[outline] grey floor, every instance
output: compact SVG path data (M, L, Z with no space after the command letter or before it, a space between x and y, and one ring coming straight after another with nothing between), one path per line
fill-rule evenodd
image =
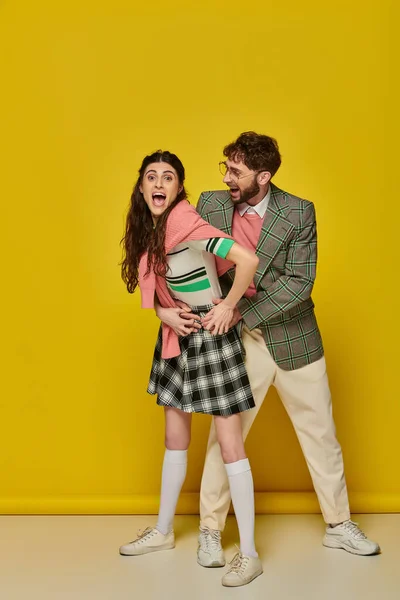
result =
M264 574L249 585L242 588L231 589L221 587L220 580L225 569L205 569L196 564L196 556L198 516L177 516L175 524L177 544L174 550L137 557L121 557L118 553L118 545L134 538L137 530L155 524L156 516L0 516L0 600L67 600L167 599L171 598L192 600L228 598L275 600L359 600L363 599L400 600L400 515L365 515L354 517L371 537L380 543L383 551L381 555L373 557L360 557L351 555L341 550L330 550L321 545L324 528L321 517L317 515L263 515L256 518L256 536L257 548L264 565ZM230 516L223 540L228 560L233 557L238 538L234 518Z

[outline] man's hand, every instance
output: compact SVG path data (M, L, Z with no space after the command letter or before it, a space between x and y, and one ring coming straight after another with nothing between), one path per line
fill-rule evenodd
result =
M218 333L214 330L214 326L213 321L215 317L215 308L212 308L204 317L201 321L205 329L209 330L209 331L215 335ZM242 318L242 316L236 306L233 310L232 318L228 326L228 329L237 324ZM213 304L217 305L224 301L222 299L213 298Z
M178 336L185 336L195 331L199 330L203 326L199 322L199 316L190 312L190 307L180 301L176 301L178 308L164 308L160 306L157 306L156 313L159 319L164 323L171 327Z

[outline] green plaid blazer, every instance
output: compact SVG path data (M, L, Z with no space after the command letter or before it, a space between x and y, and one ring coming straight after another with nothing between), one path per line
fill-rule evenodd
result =
M267 346L277 364L284 370L292 370L300 368L321 358L324 354L322 341L314 311L314 305L311 295L316 274L317 252L317 240L315 212L313 203L298 198L271 184L271 197L264 219L260 236L256 250L260 262L254 278L256 293L252 298L242 298L238 305L244 322L250 330L257 328L261 330ZM232 234L232 223L234 207L231 201L229 190L202 192L196 209L204 219L214 226L228 234ZM228 293L234 279L234 267L220 278L221 287L224 295Z

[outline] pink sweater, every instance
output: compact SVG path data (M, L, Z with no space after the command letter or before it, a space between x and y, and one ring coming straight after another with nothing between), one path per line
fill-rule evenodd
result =
M165 241L165 250L167 254L177 245L185 241L207 239L216 237L233 239L231 237L212 226L202 219L191 204L184 199L174 207L169 216L167 222ZM168 289L164 278L157 275L152 271L146 276L147 264L147 252L140 258L139 269L139 284L142 301L142 308L154 308L155 292L162 307L169 308L177 306ZM162 358L167 359L180 355L179 338L172 328L162 323ZM230 262L220 259L219 263L218 274L226 271L229 267Z
M253 253L256 249L261 232L263 221L257 214L251 214L245 213L242 217L237 210L235 210L232 225L232 233L233 237L240 245L253 251ZM216 259L218 274L221 275L234 265L232 262L215 257ZM253 281L243 296L250 297L256 293L256 289Z

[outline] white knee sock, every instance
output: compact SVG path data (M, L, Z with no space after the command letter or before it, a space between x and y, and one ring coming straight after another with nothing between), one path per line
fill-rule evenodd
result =
M226 471L228 476L232 501L237 521L240 538L240 547L242 554L249 556L257 557L258 555L255 548L254 533L255 509L254 504L254 488L251 468L247 458L231 463L225 464Z
M156 529L165 535L171 531L173 527L173 523L176 507L180 492L186 476L187 464L187 450L170 450L166 449L165 451L162 474L161 499L157 525Z

